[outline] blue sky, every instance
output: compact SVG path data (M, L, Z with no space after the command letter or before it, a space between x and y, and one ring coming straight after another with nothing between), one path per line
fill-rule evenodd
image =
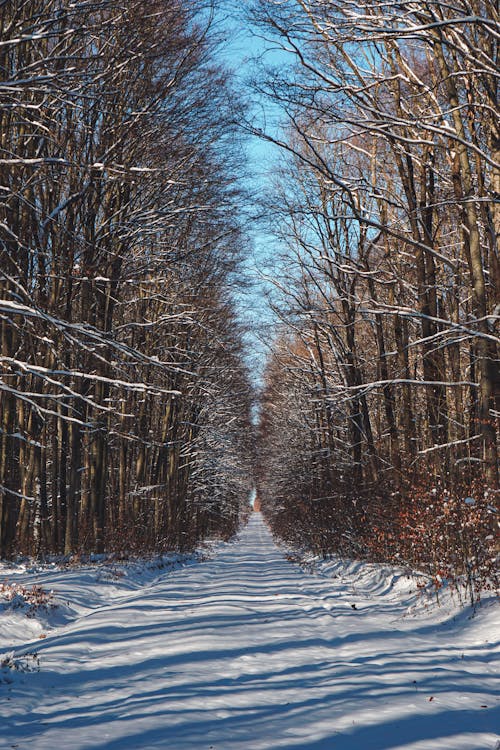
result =
M248 97L251 114L258 128L275 133L279 125L280 113L275 107L259 98L249 87L248 82L255 68L256 58L263 57L266 62L274 64L279 61L279 53L253 31L240 4L226 0L221 8L217 20L224 30L225 41L221 53L222 58L235 74L238 88L244 92L244 97ZM272 336L273 320L265 299L265 282L259 277L262 272L267 272L273 255L280 249L276 246L277 240L265 232L264 228L255 223L250 230L253 253L248 265L254 282L252 291L239 297L244 322L250 324L252 330L248 336L249 360L253 377L259 382L268 342ZM255 136L248 136L247 150L250 191L255 200L265 194L279 150L270 143Z

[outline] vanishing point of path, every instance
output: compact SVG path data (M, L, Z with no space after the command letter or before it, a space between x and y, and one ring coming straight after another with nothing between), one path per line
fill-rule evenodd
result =
M493 747L496 727L500 725L498 707L498 681L490 659L491 645L482 643L480 634L460 620L442 623L405 614L404 591L397 595L388 581L377 592L364 587L352 575L323 578L305 573L277 548L259 513L253 515L237 542L223 546L213 559L161 575L147 586L117 598L52 632L38 644L41 669L12 684L7 695L0 685L1 708L0 747L24 750L156 750L259 750L277 748L320 750L385 750L403 748L414 750L478 750Z

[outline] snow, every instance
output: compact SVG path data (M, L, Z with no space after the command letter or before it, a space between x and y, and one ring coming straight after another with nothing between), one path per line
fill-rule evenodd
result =
M415 580L396 570L381 566L330 561L309 572L292 561L276 546L259 513L254 514L236 542L217 545L209 559L172 570L148 568L139 564L93 567L23 569L3 566L0 577L20 586L42 585L61 606L27 619L21 610L6 608L0 616L0 653L11 666L4 666L0 688L0 748L142 750L165 748L172 750L261 750L275 748L326 750L482 750L498 747L500 720L498 671L500 622L496 602L488 598L474 616L448 601L441 607L419 597Z

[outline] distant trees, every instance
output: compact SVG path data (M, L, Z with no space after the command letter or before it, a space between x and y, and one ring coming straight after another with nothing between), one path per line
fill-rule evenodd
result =
M87 550L186 547L215 529L229 534L235 529L250 480L249 386L241 356L240 333L229 295L244 244L240 229L233 124L238 104L224 70L215 63L210 7L197 0L179 3L175 0L75 3L58 0L9 0L0 4L0 322L1 326L0 433L0 554Z
M401 3L395 7L376 2L361 6L347 2L263 1L254 4L254 22L284 50L279 69L268 70L260 88L286 113L286 135L270 134L285 154L276 187L275 225L289 248L276 285L275 305L285 330L269 360L264 389L261 426L262 459L259 493L276 528L286 535L305 537L318 548L428 565L430 570L464 571L468 564L489 576L494 547L494 499L498 486L498 427L500 386L498 360L499 280L499 114L496 96L498 81L498 12L493 3ZM472 494L477 519L471 526L471 508L462 501ZM284 451L274 442L281 423L289 432L279 438Z

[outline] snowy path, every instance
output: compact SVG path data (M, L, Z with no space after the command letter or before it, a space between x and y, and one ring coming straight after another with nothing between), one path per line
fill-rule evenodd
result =
M404 616L405 589L387 585L377 592L364 587L362 578L342 576L332 579L309 575L286 560L276 546L258 514L254 514L238 543L225 545L214 559L157 577L146 587L127 592L94 609L86 610L76 619L35 642L40 658L41 672L17 676L11 685L0 685L0 747L24 750L77 750L82 749L133 750L255 750L277 748L324 750L483 750L497 747L499 722L498 645L492 643L493 606L472 621L460 616L454 621Z

